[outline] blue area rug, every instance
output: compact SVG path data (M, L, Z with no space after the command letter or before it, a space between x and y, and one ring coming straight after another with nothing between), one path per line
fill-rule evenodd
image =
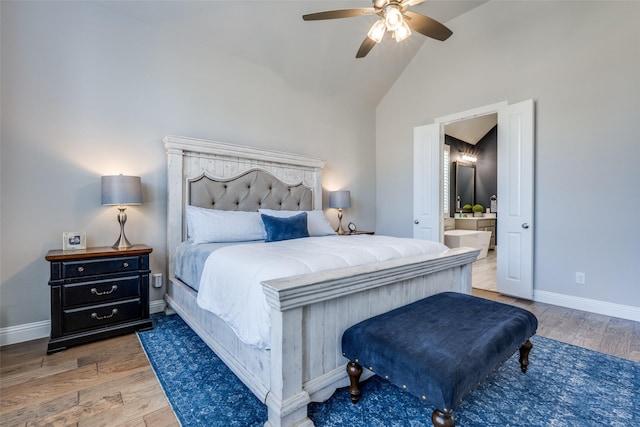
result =
M534 335L529 368L526 374L521 373L516 354L455 410L456 425L460 427L512 426L550 426L559 427L618 426L623 427L640 426L640 364ZM153 315L154 329L138 334L152 366L182 426L262 426L267 417L267 409L233 374L178 316ZM383 380L373 377L365 383L361 400L357 405L352 405L347 388L339 389L327 402L310 404L309 416L317 426L345 427L350 426L431 426L430 415L433 409L416 398Z

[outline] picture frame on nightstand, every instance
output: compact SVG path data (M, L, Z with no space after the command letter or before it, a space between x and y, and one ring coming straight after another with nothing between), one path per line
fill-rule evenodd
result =
M75 250L81 250L86 249L86 233L82 232L62 232L63 248L64 251Z

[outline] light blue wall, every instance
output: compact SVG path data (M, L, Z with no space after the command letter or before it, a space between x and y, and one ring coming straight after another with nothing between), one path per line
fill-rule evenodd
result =
M164 272L166 252L166 157L161 139L168 133L291 152L325 159L325 190L350 189L354 206L345 213L345 221L354 221L363 229L374 228L375 194L374 107L289 86L286 76L185 39L148 23L129 18L92 2L1 2L1 126L0 329L49 320L48 265L43 258L49 249L60 248L62 231L85 231L89 246L112 245L119 231L115 210L100 206L100 175L122 173L142 176L145 204L128 209L127 236L131 242L152 245L151 267L154 272ZM161 300L163 291L152 290L151 300ZM329 218L337 223L335 210L329 210Z
M637 266L640 257L640 232L635 225L640 206L640 192L636 180L640 129L640 2L490 1L448 23L454 34L444 44L428 40L378 106L376 124L377 180L377 203L377 232L410 237L412 233L412 165L413 127L430 123L436 118L503 101L513 103L534 98L536 111L535 162L534 289L640 308ZM586 285L576 285L574 274L578 271L586 273Z
M111 245L119 232L114 211L100 206L99 176L118 172L142 176L145 204L130 209L126 232L130 240L153 245L152 271L164 271L166 211L166 161L161 139L165 134L177 134L318 156L326 160L325 189L351 189L353 205L344 218L362 228L393 235L412 235L412 127L432 122L434 118L501 101L537 100L535 266L535 288L640 307L640 293L634 267L640 257L637 230L622 226L640 210L633 171L639 154L640 68L640 2L489 2L448 23L455 33L446 43L428 41L377 108L288 86L284 75L174 36L168 32L86 2L1 2L1 19L0 246L0 329L49 319L48 266L43 257L50 248L60 248L62 231L86 231L89 245ZM574 271L587 272L587 284L579 288L574 283ZM154 291L151 299L160 299L162 292Z

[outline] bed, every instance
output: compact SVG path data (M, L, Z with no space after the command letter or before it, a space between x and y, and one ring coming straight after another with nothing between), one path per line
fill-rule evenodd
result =
M176 276L176 252L187 236L186 213L187 206L229 209L230 200L217 206L211 204L210 195L229 185L245 185L248 176L253 176L252 182L262 183L247 191L263 188L270 196L260 196L251 203L236 206L236 210L255 210L255 203L264 208L303 211L322 210L322 160L305 156L178 136L168 136L163 139L168 158L168 207L167 230L168 280L165 298L169 311L175 311L207 344L233 372L269 408L265 426L312 426L313 422L307 417L307 406L310 401L325 401L337 388L347 386L349 382L345 367L347 361L341 353L340 343L342 332L360 321L437 293L448 291L471 293L471 265L480 251L466 248L456 248L437 255L421 255L267 280L260 283L270 314L270 347L262 348L246 344L224 320L197 305L197 292Z

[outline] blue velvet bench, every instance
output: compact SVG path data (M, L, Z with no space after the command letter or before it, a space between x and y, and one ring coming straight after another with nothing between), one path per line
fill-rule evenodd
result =
M538 322L536 317L527 310L461 293L446 292L432 296L361 322L347 329L342 337L342 352L351 361L346 365L349 376L351 400L356 403L360 397L359 379L364 367L421 399L434 408L431 418L433 425L451 427L455 425L453 411L462 401L463 397L469 394L501 364L519 349L520 353L519 360L523 374L527 370L529 351L533 348L529 338L535 334Z

